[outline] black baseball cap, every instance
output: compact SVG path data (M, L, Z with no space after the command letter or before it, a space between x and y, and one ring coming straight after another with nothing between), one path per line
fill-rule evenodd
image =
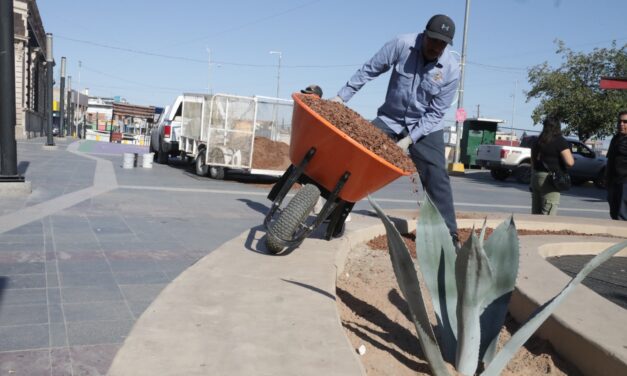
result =
M452 41L454 36L455 30L455 25L451 18L445 15L438 14L432 17L428 22L425 29L425 32L428 37L444 41L452 46Z
M318 97L322 97L323 96L323 92L321 88L317 85L309 85L308 87L303 90L301 90L301 93L306 94L314 94L318 96Z

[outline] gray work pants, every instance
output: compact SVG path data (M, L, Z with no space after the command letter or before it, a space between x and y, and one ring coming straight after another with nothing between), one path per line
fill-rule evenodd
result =
M531 214L553 215L557 215L558 208L560 201L561 193L555 189L552 183L548 178L548 172L538 171L533 170L531 176L532 204L532 209Z
M420 179L423 187L431 199L442 216L452 236L457 233L457 226L451 186L449 176L446 167L445 147L442 129L424 136L418 140L409 147L409 153L419 173ZM400 137L383 122L378 117L371 122L396 142Z

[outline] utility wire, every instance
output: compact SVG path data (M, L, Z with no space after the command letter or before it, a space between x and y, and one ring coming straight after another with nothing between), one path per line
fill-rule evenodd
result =
M79 43L86 44L97 47L115 50L140 55L170 59L202 64L208 64L207 60L196 59L180 56L169 55L134 49L109 45L97 42L73 38L60 35L55 35L55 38L57 38ZM211 65L239 66L241 67L276 68L276 64L253 64L232 62L224 61L212 60ZM331 68L350 67L361 66L358 64L339 64L337 65L282 65L282 68Z
M181 46L186 45L211 38L217 36L243 29L253 25L258 24L263 22L295 11L322 1L323 0L314 0L288 9L280 12L245 23L240 25L235 26L231 28L220 31L208 36L193 39L182 42L174 43L167 46Z
M156 86L140 82L131 80L121 77L113 75L93 69L87 66L83 63L82 67L86 70L98 74L111 78L124 82L136 85L142 87L150 88L155 89L173 91L182 91L178 88L174 88L166 87Z
M180 56L169 55L129 48L114 46L106 44L59 35L55 35L55 38L58 38L97 47L115 50L140 55L163 58L201 64L205 65L209 63L205 60L197 59ZM322 65L282 65L282 68L303 69L323 69L336 68L359 67L363 64L344 64ZM276 64L253 64L232 62L224 61L212 60L210 65L219 65L264 68L276 68ZM488 68L500 70L523 71L527 69L516 67L512 67L489 65L469 61L467 64L472 65L476 65Z

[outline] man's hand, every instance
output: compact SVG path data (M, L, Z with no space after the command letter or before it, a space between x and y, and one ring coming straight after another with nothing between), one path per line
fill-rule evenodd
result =
M331 102L335 102L343 104L344 102L340 96L336 96L330 99Z
M403 152L407 153L408 151L409 146L412 145L413 141L411 137L409 136L407 136L399 141L395 144L403 150Z

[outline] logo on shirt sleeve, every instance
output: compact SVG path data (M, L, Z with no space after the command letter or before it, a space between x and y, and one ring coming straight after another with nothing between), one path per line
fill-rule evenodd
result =
M437 83L438 83L442 82L443 78L442 72L439 70L437 70L432 76L433 81Z

